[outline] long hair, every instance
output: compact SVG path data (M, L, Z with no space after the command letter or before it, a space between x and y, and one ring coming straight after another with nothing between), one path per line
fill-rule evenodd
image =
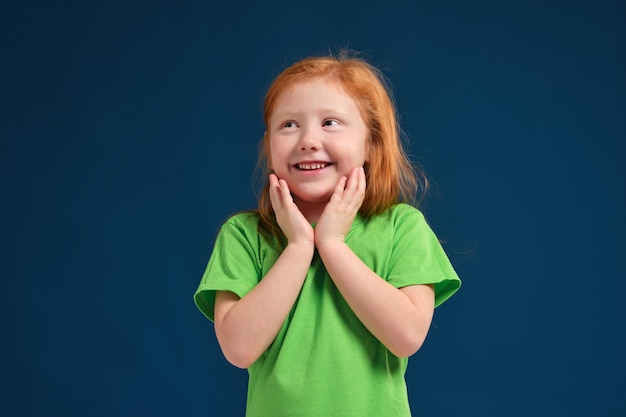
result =
M419 204L419 197L425 193L428 183L423 173L411 163L403 148L391 90L386 79L379 69L360 58L350 55L344 51L337 57L331 56L310 57L294 63L278 75L270 86L265 96L263 113L266 130L259 149L259 166L265 178L265 183L259 198L260 231L264 234L276 237L284 243L283 234L276 222L274 213L269 196L270 151L269 130L272 112L281 93L295 84L308 81L315 78L322 78L337 82L356 103L369 133L369 149L368 160L364 167L366 178L366 190L364 200L359 212L363 217L368 218L383 211L400 202L404 202L415 205Z

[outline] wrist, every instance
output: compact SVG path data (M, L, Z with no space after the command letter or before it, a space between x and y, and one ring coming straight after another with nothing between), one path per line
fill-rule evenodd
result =
M313 241L300 240L302 241L288 241L287 245L284 249L294 253L300 256L308 256L312 257L315 249L315 245Z
M316 240L315 245L321 256L323 253L333 252L337 250L340 250L346 246L344 239L325 239L323 240Z

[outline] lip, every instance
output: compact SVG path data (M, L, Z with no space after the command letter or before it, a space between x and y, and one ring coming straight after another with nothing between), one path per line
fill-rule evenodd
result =
M318 172L334 164L328 161L320 160L307 160L305 161L300 161L293 164L292 163L292 167L299 172Z

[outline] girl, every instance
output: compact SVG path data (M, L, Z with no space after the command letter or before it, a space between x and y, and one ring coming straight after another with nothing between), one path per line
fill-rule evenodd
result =
M380 71L360 58L310 57L292 65L280 74L267 91L264 108L265 131L260 154L269 178L256 211L235 214L222 225L207 267L194 298L199 309L214 322L217 339L228 362L249 371L247 417L411 416L404 376L409 357L420 348L428 332L434 309L457 290L461 283L439 243L419 210L408 204L417 193L417 177L401 146L393 102Z

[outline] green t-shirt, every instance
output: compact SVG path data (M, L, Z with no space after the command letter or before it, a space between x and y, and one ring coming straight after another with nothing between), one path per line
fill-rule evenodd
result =
M395 356L367 330L352 311L334 284L316 252L299 296L276 338L264 354L250 367L246 417L311 417L330 416L353 417L406 417L411 415L404 376L409 359ZM437 307L459 289L461 283L436 237L419 210L405 204L399 204L368 220L357 215L345 242L363 262L382 278L398 288L418 284L434 284ZM212 321L216 290L230 291L241 297L245 296L267 273L279 256L273 245L257 232L258 216L254 211L235 215L226 221L219 233L206 269L194 298L199 309Z

